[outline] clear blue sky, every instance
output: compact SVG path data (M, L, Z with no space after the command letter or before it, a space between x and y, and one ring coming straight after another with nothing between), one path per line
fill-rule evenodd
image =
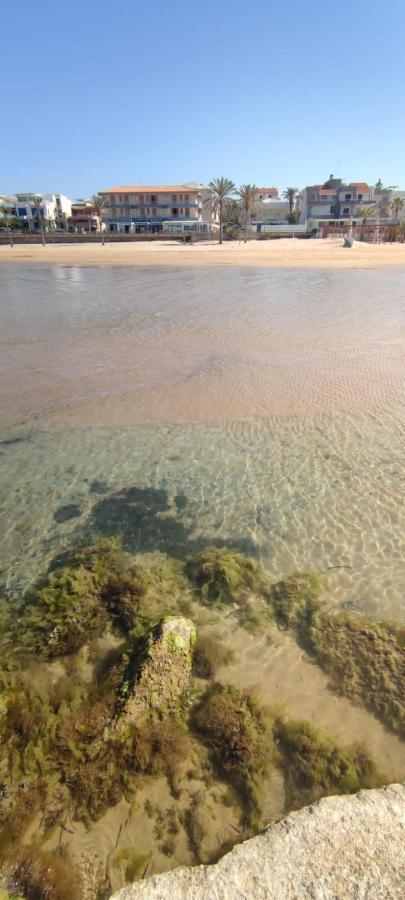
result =
M116 183L174 183L226 175L238 183L254 182L260 186L300 186L326 179L329 174L374 183L377 178L405 188L405 0L351 0L329 3L324 0L146 0L16 0L1 7L1 98L0 193L12 194L16 191L60 191L72 197L85 196Z

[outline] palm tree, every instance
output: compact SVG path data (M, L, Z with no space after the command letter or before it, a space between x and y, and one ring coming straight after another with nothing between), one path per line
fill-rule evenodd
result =
M100 221L100 226L102 245L104 246L105 241L104 240L103 221L104 217L105 205L105 198L100 195L92 195L91 201L93 208Z
M42 244L45 248L45 239L43 219L42 213L41 204L43 198L36 194L34 202L35 202L36 214L37 223L41 232Z
M220 177L209 182L208 186L212 194L207 199L206 203L210 208L212 213L219 215L219 243L222 244L222 225L224 204L230 199L231 195L235 193L235 184L229 179L224 177Z
M257 200L258 189L256 185L246 184L240 186L240 187L237 191L242 212L245 234L245 244L247 241L248 229L253 211Z
M289 205L289 215L290 219L293 219L295 211L296 200L298 193L298 188L294 187L287 187L282 193L282 198L288 201Z
M362 222L361 223L362 228L369 222L374 219L375 213L375 209L370 206L362 206L357 209L356 216L361 218ZM363 235L361 235L361 239L363 239Z
M404 206L404 201L401 197L396 197L392 200L391 204L391 208L393 213L396 220L396 224L399 224L399 214L403 208Z
M0 208L0 222L4 222L4 226L6 227L9 239L10 246L13 247L12 231L10 227L9 210L5 205Z

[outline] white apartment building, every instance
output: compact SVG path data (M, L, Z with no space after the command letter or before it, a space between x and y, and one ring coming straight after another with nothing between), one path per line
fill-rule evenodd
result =
M26 223L30 230L37 230L39 226L38 216L41 216L42 222L52 229L58 228L67 229L67 219L71 216L72 206L72 201L62 194L16 193L16 215L21 221Z
M259 233L274 230L273 226L287 225L287 217L289 213L289 202L279 198L279 193L277 188L273 187L270 188L262 187L258 189L257 198L251 220L251 229Z
M104 215L107 230L111 232L138 233L150 232L187 233L197 232L208 233L210 229L217 227L217 217L213 215L207 202L210 195L210 190L200 183L189 183L177 185L115 186L98 192L105 200Z

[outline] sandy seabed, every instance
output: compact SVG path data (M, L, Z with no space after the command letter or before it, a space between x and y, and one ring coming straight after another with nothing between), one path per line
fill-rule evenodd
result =
M73 266L137 266L160 265L191 266L208 265L267 267L310 267L351 269L356 268L372 268L382 266L405 265L405 244L369 244L355 241L352 248L343 248L343 239L284 239L241 242L202 242L189 246L177 241L131 242L97 244L93 243L79 244L21 245L0 247L0 261L23 261Z

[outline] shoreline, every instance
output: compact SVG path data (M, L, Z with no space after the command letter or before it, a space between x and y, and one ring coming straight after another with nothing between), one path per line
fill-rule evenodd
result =
M12 248L6 245L0 247L0 262L15 262L76 267L129 267L166 266L189 267L210 266L272 268L309 268L364 269L397 266L405 266L405 244L371 244L355 242L352 248L343 248L343 239L314 239L282 238L268 241L251 240L247 244L236 242L203 242L189 246L181 244L177 241L169 242L106 243L66 244L49 244L44 247L40 244L16 245Z

